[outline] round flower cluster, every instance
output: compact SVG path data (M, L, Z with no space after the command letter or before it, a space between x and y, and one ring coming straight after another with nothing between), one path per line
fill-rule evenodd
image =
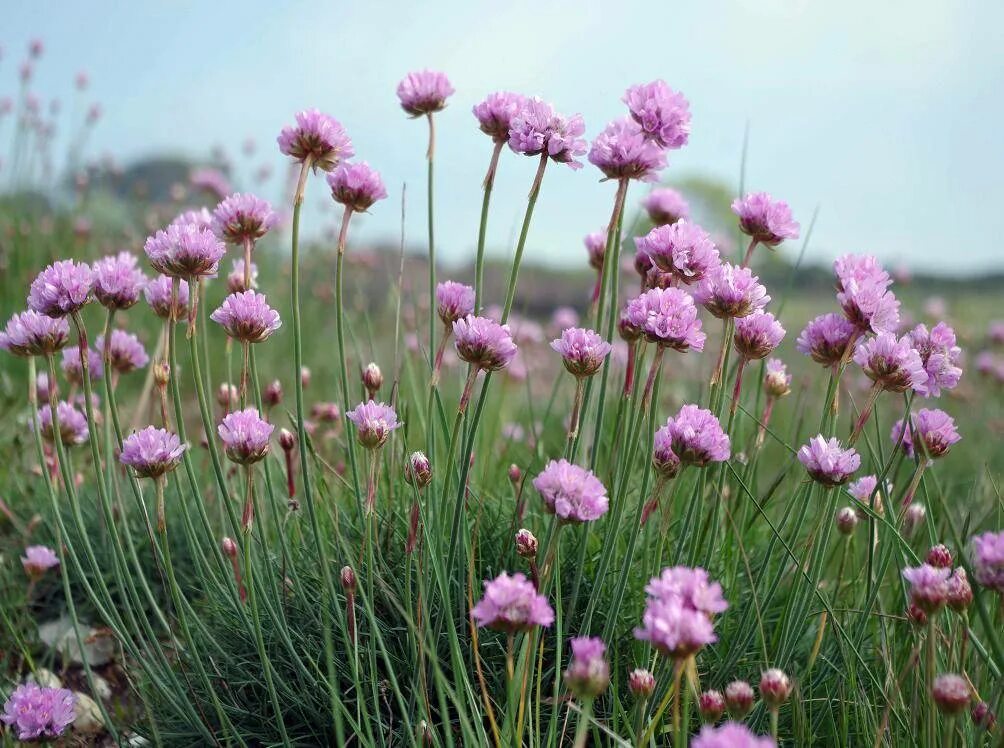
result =
M717 583L710 583L706 572L699 568L674 567L665 569L660 576L652 579L646 589L647 599L641 627L634 631L636 639L649 642L665 655L679 660L694 653L704 646L717 640L713 625L713 617L729 607L721 594L721 586Z
M563 363L567 371L576 377L589 377L596 373L611 350L611 345L604 340L599 334L592 330L572 327L564 330L559 339L554 340L550 347L562 356Z
M554 620L554 613L545 596L538 594L533 584L521 572L511 576L503 571L498 577L484 583L484 595L471 609L470 614L478 626L492 628L509 634L530 629L536 626L550 627Z
M550 461L541 473L533 479L533 485L542 496L547 511L554 514L561 522L576 523L596 520L608 511L609 503L605 488L600 480L589 470L573 464L564 459Z

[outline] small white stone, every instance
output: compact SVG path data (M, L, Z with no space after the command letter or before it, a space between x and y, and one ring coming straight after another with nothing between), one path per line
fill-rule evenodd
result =
M59 677L52 672L43 668L39 668L35 672L30 674L25 678L25 682L34 683L41 687L58 688L62 688L62 683Z
M100 700L105 701L109 700L112 695L112 688L106 679L97 674L93 674L93 687L94 693Z
M76 716L73 723L73 730L83 733L95 733L101 731L104 727L104 721L98 704L89 696L80 692L75 692L75 712Z

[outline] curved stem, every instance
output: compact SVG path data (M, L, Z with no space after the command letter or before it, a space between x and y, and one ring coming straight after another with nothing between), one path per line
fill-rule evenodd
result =
M548 156L545 150L541 155L536 173L528 197L528 202L515 252L508 282L506 297L500 322L504 323L508 320L514 300L519 270L534 209L539 193L544 173L548 160Z

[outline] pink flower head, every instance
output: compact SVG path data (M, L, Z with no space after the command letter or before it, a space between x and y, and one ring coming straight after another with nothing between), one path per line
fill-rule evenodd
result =
M489 318L470 314L453 322L453 329L455 337L455 345L459 358L481 370L494 371L507 367L511 362L517 351L509 326L495 321Z
M300 162L309 162L316 169L331 171L341 160L351 158L354 154L351 141L341 124L335 119L315 109L309 109L299 112L295 116L296 124L282 129L277 139L280 151Z
M213 216L205 206L200 208L188 210L182 212L175 217L168 226L182 227L183 226L192 226L199 229L211 230L213 223Z
M859 330L877 332L895 332L899 324L899 302L888 288L892 281L887 272L883 270L874 257L866 255L845 255L834 261L834 268L837 279L837 299L848 320Z
M133 334L120 329L113 329L111 333L109 347L110 364L112 369L120 373L128 373L146 366L149 362L149 357L141 341ZM96 349L103 357L104 345L104 335L99 335L95 342Z
M161 318L183 319L189 299L189 286L186 280L180 280L176 301L172 306L172 278L165 275L158 275L144 287L144 297L155 313Z
M813 479L826 486L842 485L859 469L861 460L857 452L852 448L843 449L836 438L825 439L822 435L817 435L799 449L797 455L799 460Z
M934 679L932 685L932 696L939 709L946 714L954 715L962 711L969 703L972 698L972 691L966 678L955 674L941 674Z
M926 382L915 388L923 397L938 397L943 389L953 389L961 379L962 370L959 364L962 349L956 344L956 338L954 330L944 322L940 322L929 331L924 324L917 325L909 334L913 346L919 354L926 374Z
M25 547L25 554L21 559L22 566L29 578L35 580L39 579L44 575L46 571L59 565L60 562L55 552L50 547L39 545Z
M579 169L583 165L575 158L586 153L586 142L582 137L585 131L585 126L581 115L565 117L555 112L550 105L538 98L528 98L512 120L508 141L510 148L515 152L530 156L536 156L545 153L554 161L567 164L573 169Z
M242 342L257 343L263 341L282 326L278 312L270 307L264 294L251 290L232 294L226 297L221 305L210 315L210 319L220 324L229 336Z
M98 260L92 266L94 278L94 294L99 303L109 309L121 310L129 308L137 302L147 282L145 274L138 268L136 255L124 251Z
M588 154L588 160L602 171L608 179L636 179L642 181L653 181L659 171L665 168L667 163L664 151L658 144L648 139L639 125L629 118L622 118L609 123L606 127L594 140Z
M734 200L731 207L734 214L739 217L741 230L759 243L774 247L786 239L798 239L800 224L793 220L790 208L786 202L780 200L774 201L768 193L749 193L743 198Z
M664 273L669 273L682 282L688 284L699 282L711 270L720 264L718 251L708 233L698 225L684 220L675 223L656 226L647 235L634 239L638 250L646 253L654 266Z
M218 271L219 262L225 253L226 247L209 229L190 223L175 223L149 237L144 244L144 250L153 268L164 275L190 280L215 275Z
M703 279L696 287L694 293L695 300L702 305L714 316L722 319L747 316L757 309L761 309L770 301L770 297L757 277L748 268L735 266L729 263L722 263L707 272Z
M949 607L957 612L965 611L973 601L973 593L965 569L961 566L955 568L948 580L946 602Z
M511 576L504 571L494 579L484 582L484 595L471 609L470 614L478 626L491 628L511 634L521 631L527 631L536 626L548 627L553 623L554 613L545 596L538 594L533 584L521 572Z
M786 332L782 325L775 319L773 314L757 310L751 314L736 320L733 342L736 349L744 359L751 360L764 358L776 348L784 337Z
M662 147L676 150L688 142L690 130L691 116L686 98L680 93L674 91L663 80L657 80L650 83L634 85L627 90L622 100L628 107L631 117L640 125L646 136Z
M69 402L59 401L57 405L57 416L59 423L59 435L61 443L65 446L70 447L84 443L88 439L89 431L86 416ZM52 442L54 439L54 433L51 409L49 405L44 405L37 412L40 433L45 440Z
M78 311L91 300L93 290L94 274L89 265L71 260L62 260L47 266L31 283L27 303L29 309L51 317L61 317L73 314Z
M6 328L0 332L0 347L15 355L25 357L50 355L62 349L69 341L69 322L64 318L54 318L32 310L14 314L7 323Z
M622 339L628 342L633 342L645 335L644 327L648 317L647 300L644 294L627 301L621 313L618 324L618 332Z
M601 482L591 471L562 459L557 461L552 460L545 466L544 470L533 479L533 485L541 495L547 511L554 514L561 522L576 523L596 520L608 511L609 502L605 488Z
M947 599L948 591L948 581L951 571L946 568L937 568L925 563L918 567L907 567L901 573L910 586L910 601L929 614L934 613L944 605Z
M642 201L642 205L654 225L659 226L673 224L682 219L687 219L689 215L689 205L682 195L676 190L668 187L661 187L652 190Z
M703 613L710 618L728 609L728 602L723 598L721 585L717 582L711 581L707 571L700 567L694 568L677 566L664 568L659 577L652 577L645 589L648 596L664 600L680 599L686 607Z
M599 637L574 637L570 643L572 655L568 668L564 673L565 681L572 693L580 698L595 698L605 691L609 683L610 675L609 665L605 656L606 646Z
M377 201L386 198L387 193L379 173L365 162L343 163L327 176L327 181L331 189L333 200L357 212L365 212Z
M854 361L860 365L867 376L884 390L894 392L902 392L926 385L927 377L919 354L913 347L909 335L898 338L892 333L882 333L858 345L854 355Z
M216 200L222 200L231 190L230 181L223 172L215 168L200 168L192 171L189 176L189 182L193 188L207 193Z
M381 447L387 440L392 432L402 425L398 420L395 410L382 402L378 403L371 399L365 403L358 404L354 409L347 412L346 417L356 426L358 442L368 449L375 449Z
M446 325L451 325L458 320L474 313L475 301L475 291L471 286L453 281L445 281L437 284L436 290L437 314Z
M816 317L808 323L797 339L796 346L798 351L811 357L814 361L828 367L839 364L850 342L856 336L857 328L842 316L834 313L828 313Z
M642 626L634 630L635 638L650 643L663 654L674 659L682 659L693 654L708 644L717 641L712 621L707 614L688 605L684 599L678 596L658 597L649 595L642 618Z
M526 100L524 96L514 93L502 91L489 94L482 102L473 107L473 114L478 120L481 131L490 136L496 143L503 143L508 140L512 121Z
M773 748L777 745L770 736L758 736L742 723L728 721L716 727L711 724L705 724L698 735L691 741L691 748Z
M792 377L787 371L785 364L779 359L771 358L766 362L764 378L764 389L769 397L781 397L789 393Z
M572 327L564 330L559 339L554 340L550 347L561 355L565 367L568 372L577 377L590 377L598 371L612 347L599 334L592 330Z
M397 95L405 112L414 117L436 112L445 108L447 98L455 92L446 75L442 72L427 70L422 70L408 73L400 82L397 87Z
M268 202L250 193L234 193L221 202L212 213L212 230L220 240L239 245L245 242L254 242L262 237L277 224L278 218Z
M273 425L262 419L257 409L252 407L227 414L220 423L217 430L224 446L227 457L232 461L241 465L250 465L263 459L269 451L269 441L274 429Z
M73 346L63 349L61 367L68 381L79 385L83 384L83 371L79 346ZM103 364L102 355L91 347L86 350L89 375L92 380L101 378L103 371Z
M1004 531L997 532L986 532L972 537L970 555L975 580L981 585L1004 595Z
M722 462L729 459L731 447L729 437L723 430L716 416L709 410L703 409L693 404L685 404L675 416L667 419L666 426L669 430L672 449L683 464L703 467L712 462Z
M946 455L954 444L961 440L953 418L940 409L921 409L911 416L911 427L904 431L904 420L900 419L894 423L890 436L893 444L899 444L901 437L903 451L912 458L915 454L915 438L919 437L923 446L925 456L930 459L936 459Z
M17 686L4 705L4 710L0 718L16 735L19 741L38 741L61 736L74 721L76 697L72 691L62 688L41 687L33 683L27 683Z
M702 352L706 338L692 297L683 290L675 288L655 288L647 291L639 297L643 301L641 306L628 304L632 322L640 322L639 326L644 332L649 341L682 352L692 349Z
M654 468L659 476L665 479L672 479L678 474L681 467L681 461L672 448L672 434L669 426L664 425L657 430L654 436L652 462Z
M254 262L250 262L250 284L245 288L244 259L239 257L234 259L231 272L228 275L226 280L228 292L232 294L250 290L257 289L258 268Z
M586 235L583 240L584 245L587 250L590 266L597 270L603 270L608 231L607 226L602 229Z
M119 461L132 468L138 477L157 478L175 469L180 463L187 445L181 443L177 435L166 430L149 426L131 434L123 440Z

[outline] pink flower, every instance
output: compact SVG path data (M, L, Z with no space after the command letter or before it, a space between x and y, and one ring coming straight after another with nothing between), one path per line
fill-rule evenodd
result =
M352 143L343 127L337 120L314 109L308 109L295 114L296 125L283 128L277 139L280 151L300 162L309 161L314 168L330 172L341 160L351 158L354 154Z
M257 409L253 407L233 412L224 417L217 429L219 435L224 444L226 455L232 461L241 465L250 465L263 459L269 451L269 442L274 426L261 418Z
M650 83L635 85L627 90L622 100L627 105L632 118L640 125L646 136L664 148L677 149L688 143L691 119L688 102L683 95L673 90L663 80L657 80Z
M871 331L876 333L894 332L899 324L899 302L888 288L892 281L874 257L866 255L845 255L834 261L834 268L837 278L837 299L848 320L862 332Z
M606 226L599 231L588 234L584 237L583 242L588 254L590 266L599 271L603 269L608 230Z
M143 345L136 335L120 329L112 329L109 347L110 364L112 369L120 373L128 373L146 366L149 362L149 357ZM95 342L95 347L103 357L104 345L104 335L99 335Z
M657 226L644 236L635 239L635 243L639 251L644 251L654 266L664 273L668 273L683 283L689 284L701 281L707 273L719 265L719 253L707 232L697 225L681 219L675 223Z
M910 598L913 603L929 614L936 612L946 603L948 592L948 580L951 573L949 569L937 568L925 563L918 567L908 567L903 570L902 576L910 584Z
M758 736L752 732L744 725L736 722L728 721L717 727L709 724L704 725L699 733L691 743L691 748L773 748L777 745L770 736Z
M744 198L734 200L731 207L733 212L739 217L741 230L756 241L774 248L785 239L798 239L800 224L793 220L790 208L785 201L774 201L767 192L747 194Z
M516 632L529 630L535 626L549 627L554 622L554 613L545 596L538 594L533 584L520 572L512 576L503 571L498 577L484 583L485 592L480 601L472 607L470 614L478 626L491 628L511 634Z
M925 456L930 459L936 459L946 455L954 444L961 440L953 418L940 409L921 409L915 414L911 415L911 427L904 431L904 420L900 419L894 423L890 436L894 445L899 444L901 439L904 452L912 458L915 453L915 438L919 437L923 446Z
M346 417L356 426L358 442L368 449L375 449L381 447L387 440L392 432L404 424L398 421L396 412L392 407L380 402L372 400L360 404L346 413Z
M71 260L62 260L49 265L32 281L27 301L29 309L51 317L61 317L73 314L78 311L91 300L93 290L94 274L89 265Z
M797 456L812 478L826 486L842 485L859 469L861 460L854 448L843 449L836 438L826 439L821 435L817 435L799 449Z
M707 571L700 567L694 568L678 566L663 569L660 576L651 578L645 589L647 594L652 597L666 600L678 597L688 607L706 614L709 618L725 611L729 606L722 594L722 586L717 582L711 581Z
M526 100L524 96L514 93L501 91L489 94L486 99L474 106L472 110L479 123L480 130L490 136L496 143L503 143L508 139L512 121Z
M666 167L666 157L661 147L656 143L648 139L639 125L628 117L610 122L593 142L588 154L588 160L600 169L608 179L636 179L642 181L654 181L659 171Z
M909 336L904 336L898 339L891 333L881 333L875 337L859 344L854 354L854 361L859 364L870 379L887 391L900 392L925 386L927 378L920 356L913 347Z
M44 575L46 571L59 565L59 560L55 552L46 546L38 545L35 545L26 547L25 554L21 559L22 566L29 578L35 580L39 579Z
M606 690L610 678L609 665L605 656L606 646L599 637L575 637L570 642L572 656L568 668L564 673L565 681L572 693L580 698L595 698Z
M86 416L69 402L59 401L56 406L60 441L65 446L70 447L85 443L90 435ZM45 405L37 411L40 433L45 440L54 441L55 435L51 409L49 405ZM35 422L31 422L33 427Z
M733 342L736 349L745 360L763 359L779 345L785 334L785 330L775 318L773 314L758 310L751 314L740 318L736 321Z
M474 313L475 297L475 290L470 286L453 281L438 282L436 289L437 313L445 325L451 325L458 320Z
M547 510L563 522L576 523L596 520L608 511L609 503L605 488L599 479L590 471L562 459L557 461L552 460L546 465L544 470L533 479L533 485L541 495Z
M636 639L649 642L665 655L678 659L691 655L704 646L717 640L713 627L712 619L715 614L723 611L728 607L726 601L722 598L720 585L709 582L707 574L703 569L689 569L683 566L663 570L661 576L652 578L646 589L647 599L641 627L634 630Z
M249 193L235 193L222 201L213 212L212 221L212 230L220 240L239 245L247 241L254 242L262 237L277 224L278 218L267 201Z
M702 352L706 338L692 297L683 290L674 288L655 288L647 291L635 300L629 301L626 310L629 321L643 331L649 341L682 352L692 349Z
M716 317L724 319L747 316L757 309L762 309L771 299L757 277L747 268L734 266L728 263L723 263L709 271L695 289L693 298Z
M923 397L938 397L943 389L953 389L961 379L962 369L958 366L961 356L961 348L956 345L956 337L953 329L944 322L940 322L929 332L924 324L917 325L909 334L912 344L919 354L927 377L926 382L915 388Z
M8 322L5 329L0 332L0 347L15 355L26 357L50 355L62 349L69 341L69 322L64 318L54 318L32 310L14 314Z
M690 210L688 203L678 191L667 187L661 187L652 190L642 201L642 205L653 224L657 226L673 224L682 219L688 219Z
M221 325L229 336L242 342L257 343L265 340L281 327L281 321L278 313L268 305L265 295L250 290L231 294L226 297L220 307L212 312L210 319Z
M427 70L422 70L408 73L399 83L397 89L397 95L404 110L413 117L434 113L445 108L447 98L455 92L446 75L442 72Z
M971 549L970 556L976 581L981 585L1004 595L1004 531L997 532L987 532L974 536L971 540Z
M556 113L550 105L535 97L526 100L518 112L512 119L508 142L511 150L531 157L545 153L554 161L567 164L571 169L579 169L583 165L575 158L586 153L586 142L582 137L585 131L585 126L581 115L566 117Z
M377 201L386 198L387 193L379 173L365 162L357 163L343 163L332 172L327 175L327 181L331 189L333 200L357 212L365 212Z
M189 298L189 287L186 280L180 280L177 296L176 303L172 305L172 278L165 275L159 275L144 287L144 297L158 317L179 320L184 317Z
M164 275L190 280L215 275L218 271L218 265L226 250L225 245L215 237L211 231L196 224L184 222L172 224L147 239L144 245L144 250L153 268Z
M139 431L135 432L124 439L119 459L122 463L132 468L138 477L157 478L174 469L179 465L187 445L181 443L177 435L164 429L149 426Z
M702 468L711 462L720 462L728 460L730 456L730 441L728 436L722 429L718 420L712 412L692 404L685 404L675 417L668 418L666 423L669 433L672 450L679 458L682 463Z
M838 364L841 360L849 343L857 332L855 326L843 317L832 312L817 317L809 322L796 341L796 347L798 351L811 357L814 361L828 367Z
M72 691L62 688L41 687L31 682L17 686L4 705L4 711L0 719L15 732L19 741L34 741L57 737L63 734L75 719L75 708L76 698Z
M468 314L467 316L452 323L455 337L455 345L459 358L481 370L494 371L508 367L517 351L509 326L498 323L491 319Z
M577 377L588 377L596 373L611 350L611 345L604 340L599 334L592 330L572 327L564 330L559 339L554 340L550 347L562 356L563 363L567 371Z
M147 278L137 266L137 257L129 252L122 252L97 260L92 267L94 278L94 296L105 308L120 310L130 308L139 300L140 295L147 283Z

